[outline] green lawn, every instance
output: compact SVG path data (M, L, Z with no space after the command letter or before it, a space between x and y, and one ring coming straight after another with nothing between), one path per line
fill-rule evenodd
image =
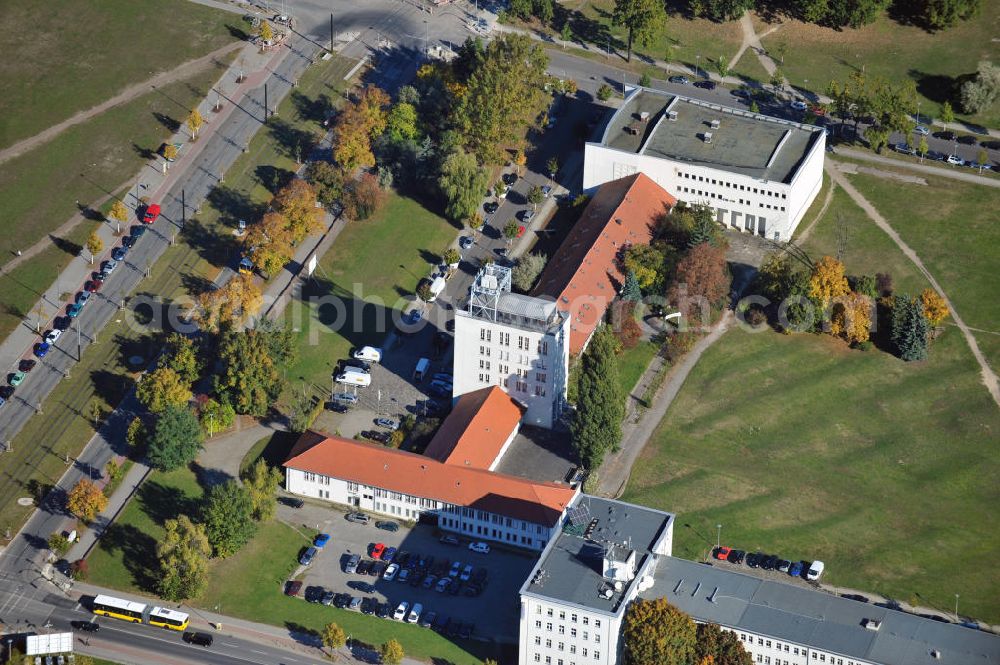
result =
M367 344L379 345L392 326L389 310L403 311L406 303L404 297L412 295L419 280L429 273L429 259L437 261L442 251L454 239L458 229L414 199L392 192L380 212L366 221L350 222L327 253L320 259L314 280L304 292L311 300L306 303L294 301L286 313L286 320L298 333L299 358L287 370L290 388L305 383L320 391L329 390L329 378L334 366L352 347Z
M277 520L263 525L254 540L234 557L214 563L212 570L212 581L205 596L194 603L207 610L219 606L221 612L249 620L285 626L298 631L318 631L329 622L336 622L354 639L377 646L393 637L400 641L407 656L422 660L459 665L479 665L482 658L496 656L481 642L454 642L431 631L336 608L308 603L282 595L283 583L296 568L296 558L315 532L307 529L298 530Z
M1000 414L979 381L978 368L958 331L949 331L933 345L929 362L908 365L885 353L851 351L840 340L814 335L751 334L734 329L705 353L634 468L624 499L678 513L674 552L681 557L701 558L715 541L715 524L723 524L723 543L746 549L778 552L789 558L822 558L827 564L827 581L947 609L960 592L963 612L994 622L1000 617L1000 600L993 591L993 571L982 564L1000 544L993 520L982 518L982 510L1000 500L996 479L1000 469L995 450Z
M743 54L740 59L735 65L731 67L731 75L739 76L745 81L756 81L759 85L769 86L770 76L764 68L753 49L748 48Z
M106 532L88 558L90 573L88 581L95 584L137 593L154 593L157 574L155 550L156 544L162 536L164 522L181 514L197 516L204 493L192 469L186 467L167 473L155 471L149 477L115 522Z
M104 209L110 207L94 205L134 177L146 160L145 153L154 151L172 132L155 117L172 117L179 122L184 120L177 103L193 106L204 96L221 74L220 68L211 67L194 76L139 98L67 131L52 141L18 158L0 165L0 229L4 230L0 246L4 259L42 239L81 210L78 204ZM85 221L43 253L29 260L13 271L0 276L0 336L6 336L54 279L79 252L96 223ZM66 291L78 289L79 284L66 284Z
M631 392L658 350L658 346L651 342L641 342L632 349L626 350L618 357L620 385L626 396Z
M1000 3L985 2L978 16L950 29L931 34L918 27L902 25L884 17L864 28L836 30L786 19L780 28L762 40L764 47L774 53L781 42L788 45L782 69L793 85L803 86L817 92L824 92L831 79L846 80L852 71L864 67L866 73L897 81L914 80L922 99L921 114L939 115L940 103L947 99L953 77L975 73L978 62L983 59L996 59L997 47L993 41L1000 26ZM993 127L1000 126L1000 103L987 112L967 119Z
M924 186L859 175L850 177L852 183L861 191L919 256L951 299L963 320L970 326L987 332L976 332L977 339L995 370L1000 370L1000 303L996 300L997 268L1000 264L1000 209L996 206L997 194L993 188L941 178L926 177L928 184Z
M72 116L76 112L100 104L126 87L206 54L236 39L229 26L241 31L249 26L236 15L182 0L139 2L132 0L71 0L59 4L58 10L39 11L37 3L30 0L9 0L3 4L7 25L18 27L6 32L5 51L17 55L0 61L0 86L5 92L0 102L0 147L5 147Z

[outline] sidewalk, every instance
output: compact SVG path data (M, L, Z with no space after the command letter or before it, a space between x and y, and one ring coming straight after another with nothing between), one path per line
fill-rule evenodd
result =
M154 202L159 200L180 180L188 175L189 170L217 127L221 127L226 119L243 99L245 94L261 84L280 60L288 54L289 49L283 47L273 53L261 54L251 43L244 46L245 71L247 75L242 83L237 84L236 79L240 71L239 58L234 62L219 80L208 97L202 101L198 108L205 121L198 141L192 141L185 126L165 142L185 144L176 162L164 173L163 166L167 163L159 157L142 167L124 201L130 209L135 210L144 198ZM91 263L89 253L84 250L58 276L27 314L24 320L0 345L0 367L11 367L28 354L33 344L38 341L37 316L41 306L41 331L50 326L53 317L62 314L68 303L64 296L70 297L79 290L101 261L109 257L119 240L118 225L109 221L96 229L106 249ZM213 111L217 93L223 96L223 106L218 113ZM134 219L120 225L121 231L125 233ZM16 265L16 259L0 269L5 272ZM197 202L189 201L186 207L194 211ZM51 241L47 239L42 242L46 247Z

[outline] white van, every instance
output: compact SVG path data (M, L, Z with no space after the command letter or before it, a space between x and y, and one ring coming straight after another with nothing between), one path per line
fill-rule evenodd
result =
M345 371L336 377L336 382L363 387L369 386L371 382L371 378L370 374L365 373L352 367L347 367Z
M812 562L809 566L805 576L807 580L814 581L819 579L824 570L824 563L818 560Z
M353 354L353 358L369 362L379 363L381 361L382 353L380 348L369 346L364 346L359 349L355 350Z
M424 358L420 358L417 362L413 377L415 382L421 382L424 378L429 368L430 359Z
M446 287L446 280L442 277L439 276L434 278L430 286L430 297L427 302L435 302L439 296L444 290Z

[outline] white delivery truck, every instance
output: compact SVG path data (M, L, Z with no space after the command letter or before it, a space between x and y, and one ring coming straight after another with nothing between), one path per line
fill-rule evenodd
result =
M344 384L365 387L369 386L371 382L371 375L356 368L351 367L347 367L341 374L336 377L336 381Z
M439 276L433 279L429 288L430 290L430 297L427 302L435 302L440 294L443 292L446 286L446 281L443 277Z
M369 346L364 346L354 351L353 356L356 359L371 362L379 363L381 361L382 353L380 348Z

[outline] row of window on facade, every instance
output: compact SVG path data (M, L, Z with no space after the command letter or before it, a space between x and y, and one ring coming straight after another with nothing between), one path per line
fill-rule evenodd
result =
M570 627L569 632L570 636L574 638L578 637L578 629ZM588 641L589 637L589 632L585 630L580 631L580 635L584 641ZM558 625L558 634L562 635L566 635L566 627L563 625ZM600 643L600 633L594 633L594 643ZM552 632L553 623L548 623L546 624L548 632ZM536 645L541 643L541 636L536 636L535 641ZM551 640L546 640L546 646L551 648ZM536 627L541 627L541 622L536 620Z
M729 199L725 199L720 195L713 193L681 186L680 190L684 193L694 194L699 196L731 202ZM757 207L773 210L785 211L785 206L781 206L761 203ZM740 198L736 201L742 205L751 205L751 201Z
M830 656L828 661L826 654L820 653L813 651L811 657L813 661L823 662L829 662L833 665L863 665L860 663L856 663L852 660L845 661L843 658ZM795 656L808 656L810 651L806 648L800 648L776 641L773 648L779 651L790 653ZM756 642L757 646L762 646L766 648L772 648L772 641L761 637L757 637ZM754 636L741 633L739 638L748 645L754 645ZM757 662L762 662L766 665L771 665L771 657L757 654ZM775 657L773 665L789 665L789 660L782 661Z
M478 520L504 526L507 528L518 528L516 522L520 522L520 529L526 532L530 531L531 524L523 520L514 520L508 517L503 517L497 514L472 508L449 505L443 508L442 512L454 514ZM534 530L538 535L542 535L546 532L542 526L536 524Z
M530 350L531 346L531 337L517 335L517 348L521 350ZM510 333L498 331L498 343L503 346L511 346ZM539 354L547 355L548 351L548 340L541 339L537 341L536 350ZM492 330L488 328L480 328L480 337L481 341L492 342Z
M547 365L544 359L524 354L515 354L515 361L519 364L540 369L547 369ZM500 361L511 362L511 355L509 351L498 350L496 354L496 359ZM479 355L485 358L491 358L493 354L490 346L479 345Z
M575 613L569 613L569 621L574 624L578 623L579 616ZM558 613L558 620L563 621L567 620L567 612L561 609ZM546 609L545 615L549 618L555 618L555 613L552 607ZM590 625L590 618L585 615L582 618L582 625ZM593 624L595 628L601 628L601 619L595 618ZM536 614L542 614L542 607L540 604L536 606ZM540 627L540 621L535 624ZM560 627L560 633L562 633L562 627Z
M515 368L513 373L519 378L530 379L531 371L527 369ZM507 375L511 374L509 365L501 363L497 363L497 370L503 375ZM491 360L479 360L479 368L487 371L491 371ZM544 383L547 381L547 374L540 372L535 372L535 379L537 382Z
M787 194L785 193L753 187L715 179L683 172L678 172L679 177L687 179L696 180L707 184L718 185L736 190L749 192L777 198L787 199Z
M490 538L497 541L505 541L509 543L521 545L527 547L534 547L533 539L524 535L520 535L507 531L501 531L497 529L477 524L473 525L468 522L447 517L439 517L439 522L442 526L468 533ZM544 547L545 541L540 539L539 542L539 547Z
M566 665L563 659L558 659L554 662L552 656L544 656L544 662L548 665ZM534 662L542 662L542 658L541 654L536 652L534 655ZM594 660L600 660L600 652L595 650L593 653ZM582 656L587 657L588 648L582 648ZM568 665L576 665L576 660L570 660ZM571 644L571 651L576 649Z
M319 474L308 472L304 472L304 477L305 481L310 482L314 482L320 484L326 485L330 485L331 479L330 477Z
M502 386L508 391L514 391L527 394L531 392L529 384L525 381L517 380L512 383L509 376L499 375L497 384ZM485 384L492 384L491 375L488 373L478 373L478 382ZM534 388L534 396L539 397L546 397L546 390L543 385L536 385Z

